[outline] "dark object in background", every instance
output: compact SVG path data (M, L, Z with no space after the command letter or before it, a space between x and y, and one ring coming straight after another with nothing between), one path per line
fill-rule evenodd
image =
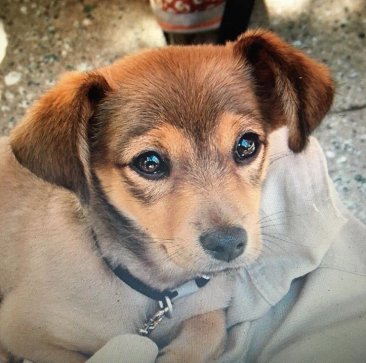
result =
M223 44L227 41L234 41L242 33L247 30L254 5L255 0L227 0L224 13L223 19L221 25L219 29L217 43L219 44Z
M221 25L219 29L210 31L188 34L164 32L164 34L167 44L199 44L206 43L225 44L226 41L233 41L242 33L247 29L253 9L255 0L227 0Z

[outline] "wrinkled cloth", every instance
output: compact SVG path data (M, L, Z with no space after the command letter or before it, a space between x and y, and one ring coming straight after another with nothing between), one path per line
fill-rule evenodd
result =
M350 215L341 204L328 175L326 161L321 148L315 138L311 138L306 150L299 154L293 154L287 147L287 129L280 129L272 134L269 169L264 185L261 206L261 227L263 239L262 252L258 259L238 272L232 301L227 312L228 341L220 363L253 362L290 363L317 362L328 363L366 362L366 226ZM112 350L107 345L87 362L133 362L133 351L128 348L135 345L141 337L132 335L119 337L125 342ZM152 349L150 342L146 346L144 360L139 363L149 363L155 361L157 350ZM104 358L115 352L119 348L119 360L95 360L95 356L102 354Z
M150 0L150 4L160 26L164 31L172 33L194 33L216 29L220 27L225 7L225 0Z

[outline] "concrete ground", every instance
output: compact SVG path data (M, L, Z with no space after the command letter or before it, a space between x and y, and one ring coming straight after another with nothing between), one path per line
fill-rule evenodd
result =
M42 92L53 84L60 73L69 70L85 70L109 63L122 56L140 49L164 45L164 39L150 11L147 1L143 0L32 0L0 0L0 14L8 42L5 57L0 67L0 134L7 134L22 117L26 109ZM333 108L316 134L326 153L330 174L343 201L356 216L366 223L366 1L360 0L257 0L251 22L252 27L265 27L277 32L285 39L315 58L329 64L338 86ZM5 42L0 24L0 63L2 56L1 44Z

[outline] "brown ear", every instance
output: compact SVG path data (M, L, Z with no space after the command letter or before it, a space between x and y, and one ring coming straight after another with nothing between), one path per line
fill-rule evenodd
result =
M11 135L11 147L16 157L21 164L29 169L35 174L49 182L59 185L75 192L85 202L88 197L88 189L87 185L89 156L88 147L88 123L94 112L97 105L103 98L109 90L109 86L103 76L95 73L86 74L76 73L68 73L61 79L57 85L42 97L31 109L23 121L13 131Z
M285 42L273 33L261 30L244 33L234 44L234 53L243 58L250 67L255 84L258 100L264 119L269 123L272 130L284 125L289 127L289 148L295 152L301 152L306 145L310 133L319 125L332 103L334 92L334 86L329 71L326 66L319 64Z

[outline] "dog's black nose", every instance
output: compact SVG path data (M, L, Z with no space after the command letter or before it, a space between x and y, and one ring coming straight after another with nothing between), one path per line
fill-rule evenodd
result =
M222 227L220 228L203 233L200 237L200 242L205 250L216 259L229 262L231 261L243 253L247 242L247 234L244 228L236 227Z

